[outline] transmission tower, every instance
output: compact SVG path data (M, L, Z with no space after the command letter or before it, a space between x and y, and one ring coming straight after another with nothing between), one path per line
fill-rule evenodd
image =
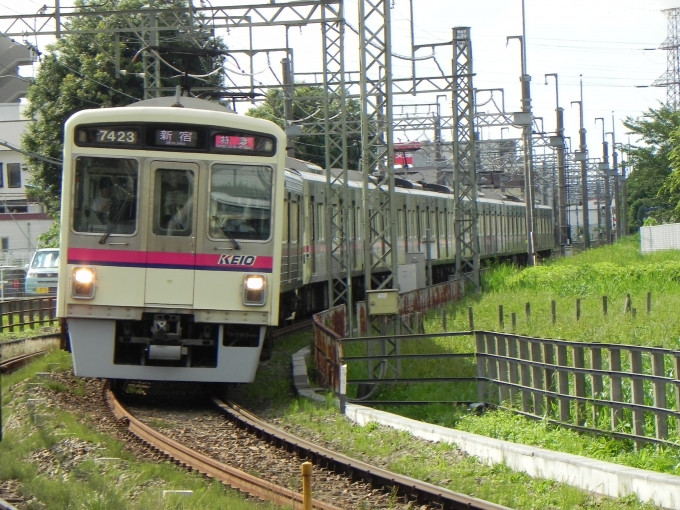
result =
M662 10L666 15L668 19L668 34L666 39L659 48L667 51L667 70L662 76L652 83L652 86L667 87L667 105L677 111L680 101L680 8Z
M454 35L454 99L453 110L454 178L455 194L457 202L455 212L456 264L456 273L467 281L473 284L477 291L480 287L479 271L480 265L480 255L478 229L477 190L477 180L475 166L474 119L474 98L472 80L472 53L469 27L458 27L453 29Z

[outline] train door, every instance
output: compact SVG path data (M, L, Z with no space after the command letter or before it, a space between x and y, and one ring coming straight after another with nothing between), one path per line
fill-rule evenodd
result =
M146 305L176 305L183 306L192 305L194 296L196 225L196 212L198 181L198 165L194 163L159 161L151 162L150 174L152 181L150 221L148 244L145 299Z
M288 237L288 259L289 281L294 282L301 278L300 266L302 258L302 251L303 247L300 238L301 227L300 208L301 203L300 196L291 193L288 200L289 214Z

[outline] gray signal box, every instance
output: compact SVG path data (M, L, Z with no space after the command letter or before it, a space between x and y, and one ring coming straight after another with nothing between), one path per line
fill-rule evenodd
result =
M368 305L368 315L395 315L399 313L398 300L398 289L385 289L383 290L372 290L366 292L366 301Z

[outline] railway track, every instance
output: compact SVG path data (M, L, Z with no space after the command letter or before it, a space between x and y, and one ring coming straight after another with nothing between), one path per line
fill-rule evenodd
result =
M142 422L134 416L120 403L115 394L106 384L104 390L104 399L117 419L127 427L128 432L153 449L168 457L178 464L195 470L220 481L233 488L264 500L283 506L287 505L297 509L304 509L302 495L286 488L256 477L199 453L168 437ZM312 503L313 508L324 510L341 510L341 508L315 499Z
M356 508L366 497L368 508L412 508L414 502L424 508L497 510L505 507L493 504L394 473L344 456L296 437L265 422L236 404L223 401L214 394L209 395L212 405L229 420L231 428L225 431L225 424L219 425L219 418L191 414L166 426L166 431L173 439L146 425L142 421L170 422L174 419L155 410L143 418L145 412L140 410L139 417L133 415L124 405L117 401L114 393L106 388L105 398L119 422L124 424L129 432L155 450L169 457L176 463L203 473L237 489L262 499L303 509L301 495L288 488L271 483L279 474L266 475L268 469L278 472L287 468L269 467L270 461L261 461L257 468L243 466L249 470L264 474L269 480L262 480L229 466L238 463L228 459L219 462L217 452L229 450L229 457L238 457L234 443L226 442L236 428L244 430L241 434L252 438L244 442L245 456L287 457L286 463L294 465L283 478L299 477L299 463L307 459L315 465L314 490L320 497L313 502L313 508ZM190 424L205 422L201 431L186 431ZM194 447L202 448L203 453L192 451ZM273 459L270 464L274 464L281 459ZM240 436L238 441L243 443L244 439ZM258 446L266 442L267 446ZM213 437L206 441L206 436ZM392 506L397 501L401 504Z
M0 361L0 373L5 374L16 370L21 367L25 365L34 359L43 355L46 351L42 350L33 353L20 355Z
M460 509L499 510L505 507L481 500L405 476L382 469L348 457L299 438L269 424L233 402L224 402L216 396L212 394L213 403L231 420L263 439L312 462L316 466L322 466L337 473L341 473L354 479L359 478L369 483L375 488L386 490L392 494L416 502L421 505L426 504L436 508L456 510Z

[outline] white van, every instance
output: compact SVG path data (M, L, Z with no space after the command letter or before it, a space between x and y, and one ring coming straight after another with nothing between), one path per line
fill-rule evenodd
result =
M35 252L28 267L25 283L25 295L28 297L45 296L55 296L57 295L59 248L48 248L38 250Z

